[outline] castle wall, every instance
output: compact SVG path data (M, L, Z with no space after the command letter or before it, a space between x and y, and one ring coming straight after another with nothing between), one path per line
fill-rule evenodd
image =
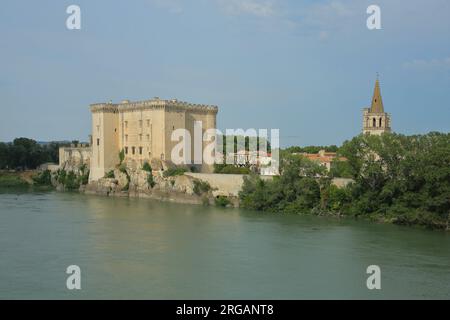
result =
M188 172L184 174L208 183L214 189L218 189L220 194L226 196L233 196L237 197L241 189L244 182L243 177L246 175L232 174L224 174L192 173Z
M89 169L90 165L90 162L92 151L90 147L74 146L70 147L59 147L59 168L63 168L67 167L74 168L78 168L83 165L86 165Z
M190 150L191 156L191 162L188 164L194 164L194 155L195 150L194 145L196 140L202 141L202 157L203 155L203 149L211 142L203 142L203 136L206 130L216 128L216 118L215 114L200 111L182 112L175 110L173 110L166 112L165 126L167 130L165 131L166 135L166 154L170 157L173 147L179 143L179 141L171 141L171 136L173 131L180 128L184 128L189 132L191 140L191 146ZM202 122L202 131L196 137L195 126L195 122ZM210 172L210 166L202 165L198 165L199 169L203 171Z
M162 154L164 154L164 138L162 135L165 130L164 124L165 114L163 109L150 109L146 110L123 110L119 112L120 123L119 128L119 148L125 152L125 158L128 160L134 160L140 167L145 161L149 161L154 158L160 159Z
M105 173L113 169L119 161L119 154L120 150L119 145L119 117L116 111L106 109L100 112L94 112L92 115L92 156L91 163L90 180L97 180L105 175Z
M173 149L180 141L172 141L171 137L173 132L178 129L187 129L190 131L187 127L187 119L188 115L186 111L180 110L168 110L165 114L165 119L164 126L166 130L162 131L164 134L165 145L164 146L164 156L165 160L171 160L171 154ZM192 138L193 136L191 131L191 142L192 144Z
M189 113L186 117L186 127L189 131L191 133L192 139L191 153L192 157L192 162L194 162L194 126L196 121L202 121L202 130L201 137L196 139L202 139L202 158L203 156L203 152L206 146L212 142L204 142L203 139L204 133L209 129L216 129L216 114L197 112L199 113ZM209 173L213 172L213 165L208 165L203 162L202 164L198 166L202 173L203 172Z

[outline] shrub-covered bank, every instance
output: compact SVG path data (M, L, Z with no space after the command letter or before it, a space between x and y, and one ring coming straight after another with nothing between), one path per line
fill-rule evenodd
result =
M42 187L52 187L51 179L51 175L50 171L43 171L43 172L32 170L26 171L0 171L0 188L6 188L10 189L19 188Z
M419 225L437 229L449 229L450 201L450 134L433 133L425 135L406 136L395 134L385 134L381 136L357 136L350 141L346 141L339 150L339 154L348 159L345 170L354 179L353 183L344 188L338 188L331 184L331 175L322 168L301 157L287 153L282 153L281 166L281 176L271 181L263 181L257 176L251 176L245 180L240 196L241 206L252 209L284 213L313 214L329 214L341 216L362 217L404 225Z

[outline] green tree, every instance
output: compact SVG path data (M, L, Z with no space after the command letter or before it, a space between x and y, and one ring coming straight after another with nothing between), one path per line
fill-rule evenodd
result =
M239 194L242 206L251 209L285 213L310 213L312 210L320 205L321 183L320 177L324 175L325 169L303 157L286 153L283 153L281 164L281 177L275 177L270 181L262 180L258 175L251 175L244 178L244 183L241 191Z

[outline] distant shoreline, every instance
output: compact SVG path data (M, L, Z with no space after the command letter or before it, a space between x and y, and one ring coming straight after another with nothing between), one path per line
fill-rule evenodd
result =
M135 190L107 193L103 192L92 185L84 185L78 190L72 190L77 193L97 196L123 198L134 198L147 199L165 202L192 205L215 205L214 200L210 198L207 204L205 204L205 198L194 194L190 195L182 192L154 190L150 192L144 192ZM40 186L33 183L33 176L39 174L40 170L12 171L14 170L0 170L0 191L21 191L30 192L38 190L41 191L48 191L69 192L55 186ZM442 224L429 225L425 226L418 223L403 223L394 219L389 219L378 214L372 214L365 216L352 217L329 212L316 215L310 213L306 214L298 213L298 215L324 217L339 219L347 219L367 221L373 223L391 224L416 228L431 230L435 231L438 230L446 232L446 226ZM257 212L279 215L279 213L269 212L271 211L254 210ZM240 208L237 204L234 208Z

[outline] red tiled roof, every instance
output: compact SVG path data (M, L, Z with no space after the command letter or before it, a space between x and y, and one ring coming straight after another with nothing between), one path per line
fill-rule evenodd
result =
M317 154L313 154L301 153L300 155L312 161L316 161L322 163L330 163L335 159L336 159L340 161L346 161L348 160L344 157L339 157L338 158L337 153L331 152L325 152L327 153Z

